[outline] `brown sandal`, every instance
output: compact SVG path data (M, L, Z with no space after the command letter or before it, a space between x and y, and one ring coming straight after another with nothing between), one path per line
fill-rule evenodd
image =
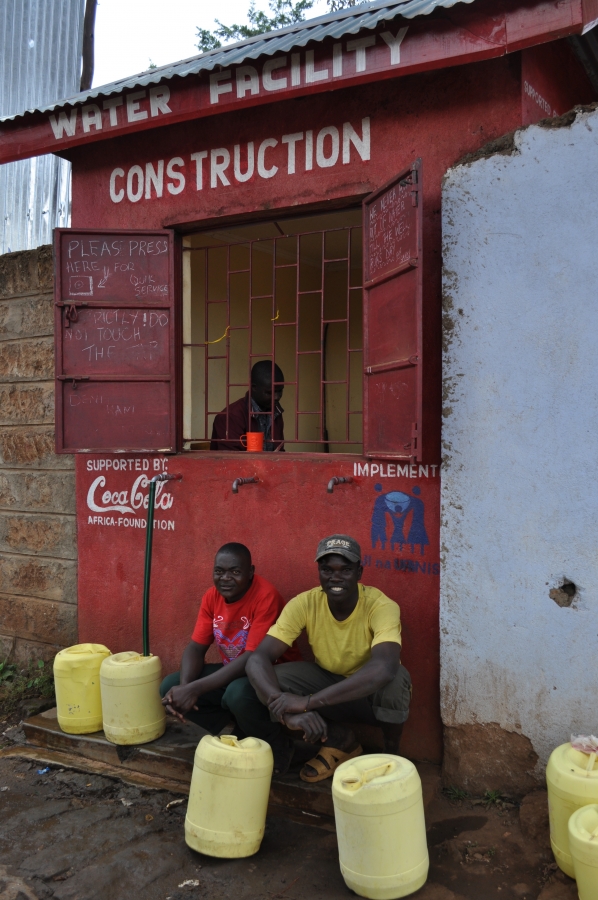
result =
M317 774L314 776L305 774L305 766L300 773L300 778L304 781L310 783L316 783L325 780L333 775L337 767L344 761L355 758L363 753L362 747L359 744L353 751L347 752L326 746L323 746L315 757L309 761L306 765L316 770Z

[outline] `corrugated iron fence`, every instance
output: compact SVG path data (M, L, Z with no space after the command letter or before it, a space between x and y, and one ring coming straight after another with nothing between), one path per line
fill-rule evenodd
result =
M0 116L7 116L77 94L79 88L85 0L4 0L0 5ZM34 248L50 242L53 227L70 225L70 163L52 155L48 155L0 166L0 254Z

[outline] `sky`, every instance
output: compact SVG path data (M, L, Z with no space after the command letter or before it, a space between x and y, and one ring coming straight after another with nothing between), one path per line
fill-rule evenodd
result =
M160 0L98 0L95 33L95 62L93 87L103 85L148 69L150 61L159 66L178 61L198 54L196 43L196 27L213 29L215 15L225 24L245 24L249 0L222 0L218 3L212 0ZM328 11L326 0L315 0L311 16L323 15ZM268 10L267 0L256 0L258 9Z

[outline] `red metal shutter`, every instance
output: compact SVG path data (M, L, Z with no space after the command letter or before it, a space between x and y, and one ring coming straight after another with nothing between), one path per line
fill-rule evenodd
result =
M364 237L364 452L367 457L395 459L421 460L422 452L421 420L422 415L422 164L419 158L411 166L363 201Z
M55 354L56 376L56 452L98 451L174 452L176 448L176 403L174 237L172 231L104 231L57 229L55 233Z

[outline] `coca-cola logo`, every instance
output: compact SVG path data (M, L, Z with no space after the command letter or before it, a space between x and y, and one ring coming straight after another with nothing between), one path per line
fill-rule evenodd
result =
M113 511L123 513L131 513L141 510L147 510L149 499L149 479L144 473L135 479L130 490L111 490L106 488L107 483L105 475L98 476L90 485L87 496L87 504L89 509L95 512L102 513ZM166 482L157 482L156 489L155 509L170 510L174 501L173 495L168 491L164 489Z

